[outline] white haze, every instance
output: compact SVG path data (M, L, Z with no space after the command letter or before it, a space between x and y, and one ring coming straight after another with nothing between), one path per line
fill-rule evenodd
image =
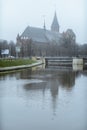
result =
M87 35L86 27L86 23L87 19L86 14L87 9L86 8L86 0L0 0L0 14L1 18L0 25L0 39L5 39L9 41L11 40L16 41L16 37L18 33L21 34L28 25L31 26L43 28L43 24L44 18L45 17L46 24L46 28L49 29L51 29L50 28L53 18L55 10L56 10L59 23L60 27L60 32L66 31L69 28L73 29L74 33L75 32L77 39L77 43L84 44L82 43L87 43L86 33Z

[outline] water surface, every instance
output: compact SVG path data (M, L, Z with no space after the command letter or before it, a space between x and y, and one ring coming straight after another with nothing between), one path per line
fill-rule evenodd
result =
M45 68L47 69L39 68L31 68L33 69L28 69L13 73L2 75L0 77L0 130L87 130L87 71L83 71L79 72L73 71L70 69L63 69Z

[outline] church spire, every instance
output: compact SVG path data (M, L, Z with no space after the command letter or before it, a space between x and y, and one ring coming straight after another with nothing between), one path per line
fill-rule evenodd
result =
M59 32L59 24L57 19L56 10L55 13L53 21L51 27L51 31L58 32Z
M44 30L46 30L45 18L45 15L43 15L43 19L44 17L43 21L44 19L43 26Z
M44 20L44 27L43 25L44 29L45 30L46 30L45 19Z

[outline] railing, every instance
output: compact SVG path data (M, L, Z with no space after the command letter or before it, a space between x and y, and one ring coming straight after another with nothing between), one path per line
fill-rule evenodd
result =
M73 64L73 60L76 59L77 59L77 63L79 59L82 59L83 61L83 66L87 66L87 57L45 57L45 65L48 66L72 66Z
M53 65L56 66L72 66L72 57L45 57L45 62L46 66L52 65L53 67Z

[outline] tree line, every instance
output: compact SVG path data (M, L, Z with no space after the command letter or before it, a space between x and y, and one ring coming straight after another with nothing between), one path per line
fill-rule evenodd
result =
M16 56L16 44L12 41L8 42L7 40L0 40L0 57L4 57L2 55L2 51L8 49L9 51L9 55L12 56Z
M52 42L45 44L47 45L42 44L42 45L37 43L33 43L32 39L21 40L20 39L18 44L18 38L16 43L15 43L12 41L9 42L5 40L0 40L0 57L2 57L2 50L9 49L9 54L10 56L14 56L16 57L18 53L18 57L22 57L39 56L72 56L70 57L75 56L87 56L87 43L85 44L79 45L81 44L76 43L76 37L74 32L70 29L69 29L65 32L63 32L57 44L57 41L50 41ZM19 51L17 53L17 47L19 47Z

